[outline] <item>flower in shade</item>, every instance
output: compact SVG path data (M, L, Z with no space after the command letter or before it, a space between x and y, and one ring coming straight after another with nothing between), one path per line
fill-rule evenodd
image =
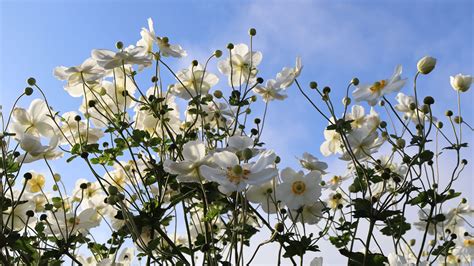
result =
M367 101L371 106L375 105L380 98L387 94L398 91L405 85L406 79L401 79L402 68L399 64L396 68L391 78L377 81L372 84L366 85L361 85L357 86L353 93L353 96L356 101Z
M309 153L305 152L302 157L302 158L298 159L302 167L308 170L313 171L318 171L323 174L327 173L325 171L328 167L327 163L320 161L316 157Z
M276 77L276 82L279 83L281 88L287 88L292 85L294 81L300 74L303 67L301 61L301 57L297 57L296 59L296 63L294 68L284 67L281 72L278 73Z
M247 200L253 203L259 204L266 213L275 213L277 212L275 196L275 188L274 179L267 182L259 185L254 185L250 186L246 193Z
M59 66L54 69L53 74L57 79L62 80L67 80L67 87L72 87L79 84L88 83L93 83L98 81L105 76L105 70L98 66L97 62L92 58L87 58L81 65L72 67Z
M201 182L201 176L199 170L201 166L210 162L210 158L206 156L206 148L204 143L200 141L190 141L183 145L183 152L182 150L183 160L176 162L169 159L165 161L164 166L165 171L177 175L177 180L181 182Z
M261 85L257 86L253 89L254 93L258 94L262 97L264 102L269 102L275 100L283 100L287 98L288 97L285 92L285 90L280 86L282 85L273 79L271 79L267 81L265 86L261 86Z
M55 126L53 120L49 116L49 111L47 106L44 100L40 99L34 99L30 104L28 109L17 107L13 109L12 115L13 119L10 130L16 134L15 138L20 139L24 133L30 134L36 136L51 137L55 135Z
M213 162L217 165L213 167L206 165L202 165L200 169L202 176L209 180L220 184L219 188L223 193L228 194L235 191L241 192L249 185L259 185L273 178L278 174L277 170L274 166L274 162L276 157L275 153L269 150L262 152L256 161L251 163L241 163L236 154L228 151L224 151L213 154Z

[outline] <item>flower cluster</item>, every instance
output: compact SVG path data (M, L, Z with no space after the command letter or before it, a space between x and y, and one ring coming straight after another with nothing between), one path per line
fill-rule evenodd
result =
M31 101L27 109L15 105L2 127L1 137L0 175L1 241L0 259L3 264L55 264L71 262L81 265L129 265L144 261L148 264L190 265L251 264L262 245L272 245L279 250L279 263L283 258L294 264L308 262L307 257L312 257L311 265L322 265L318 241L329 241L351 265L418 265L471 263L474 255L474 241L470 219L474 211L455 186L467 163L463 153L468 145L463 139L462 130L470 127L461 114L461 94L469 91L473 77L461 74L451 77L451 85L458 95L458 114L448 110L445 115L452 127L448 131L434 114L434 98L427 95L422 101L415 82L435 70L436 58L425 57L418 61L413 93L405 89L408 78L402 77L402 66L397 66L392 77L362 84L355 78L350 81L340 107L333 101L336 97L329 87L319 88L316 82L309 83L310 93L305 92L298 81L303 68L301 58L297 56L295 67L285 67L271 79L259 77L263 56L251 45L257 30L249 29L250 45L228 43L225 53L218 49L204 61L192 60L188 67L175 72L169 66L170 60L184 60L188 53L179 45L171 44L168 37L157 35L151 18L136 44L127 46L118 41L114 50L93 50L90 57L78 66L54 68L53 75L64 83L64 91L79 100L77 109L66 112L54 111L46 96L56 92L42 89L34 78L27 79L28 86L20 98L39 92L41 97ZM285 100L291 87L296 87L327 124L323 131L324 140L319 150L323 156L335 156L344 169L335 169L307 151L298 160L299 168L286 167L275 151L265 145L263 132L267 111L273 100ZM83 169L59 174L52 162L62 158L67 162L81 164ZM440 171L442 159L455 157L450 174ZM152 73L147 85L136 79L148 72ZM267 234L264 242L255 244L256 234ZM110 232L105 239L96 239L96 231ZM45 166L46 171L23 170L27 167ZM265 107L262 116L255 110L262 101ZM219 74L209 72L211 63L216 63ZM380 237L390 241L390 247L379 243ZM408 213L419 213L419 218L413 221ZM416 229L420 238L408 239ZM67 191L72 178L76 185ZM317 105L314 95L323 103Z

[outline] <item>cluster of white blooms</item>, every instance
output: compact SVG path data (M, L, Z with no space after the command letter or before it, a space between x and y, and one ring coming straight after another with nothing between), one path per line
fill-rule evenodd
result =
M344 173L331 173L327 163L306 152L298 159L301 169L279 167L280 158L260 140L269 101L287 99L286 90L295 84L306 97L297 80L303 67L299 56L294 67L286 67L266 82L258 76L262 53L245 44L227 45L229 56L216 62L220 73L210 73L208 65L212 58L221 58L222 52L217 49L204 65L195 60L186 68L174 73L163 60L188 56L180 45L170 44L169 37L157 37L152 20L148 18L148 27L141 30L141 40L127 47L117 41L116 51L103 49L93 50L90 57L78 66L54 68L53 76L65 82L64 89L71 96L81 100L78 110L62 113L54 111L45 99L34 99L28 109L15 106L2 136L2 162L13 158L0 169L7 182L0 187L9 205L2 212L3 223L9 231L40 232L46 242L91 244L91 230L108 226L113 232L110 251L104 246L93 248L107 250L106 254L72 256L66 247L62 249L74 262L86 265L132 265L136 251L156 262L165 257L172 264L194 258L195 253L202 252L209 265L217 265L217 253L228 249L231 258L238 241L244 242L264 225L273 232L269 242L278 242L287 253L302 256L307 251L317 251L316 241L329 233L331 243L344 252L366 259L377 254L369 250L370 236L364 253L353 253L349 239L356 238L359 219L369 218L370 230L382 224L388 225L380 232L397 240L396 248L404 251L384 257L389 265L426 265L435 246L448 245L449 253L440 251L435 260L449 264L471 263L474 255L474 240L465 217L473 216L474 212L465 199L456 207L444 212L437 197L453 198L459 196L450 186L443 192L437 190L432 166L441 154L429 151L426 144L432 141L426 135L434 124L439 133L442 127L432 113L433 98L428 97L420 103L417 97L400 92L408 80L401 77L403 67L397 66L392 77L362 86L356 78L349 84L355 86L352 96L356 103L351 105L348 90L343 102L344 112L338 117L326 87L322 92L314 86L330 110L330 116L323 115L328 123L319 152L324 156L336 155L347 166ZM69 154L68 162L80 156L91 170L92 178L78 179L70 194L48 162ZM413 226L436 239L426 247L424 239L419 254L401 237L410 227L398 204L404 200L406 205L418 205L420 219ZM15 184L22 164L45 161L52 176L30 171L24 175L24 182ZM402 131L390 134L382 112L377 111L377 104L389 111L388 105L402 124ZM459 74L449 80L458 94L468 91L472 83L472 76ZM135 76L156 64L150 86L142 92ZM424 57L418 63L418 74L427 75L435 68L436 58ZM251 106L259 95L265 104L264 118L253 117ZM166 89L160 71L163 66L170 70L173 79ZM217 88L221 73L228 82L228 97ZM455 144L443 135L452 146L445 149L458 150L466 146L457 135ZM306 233L306 225L316 225L321 229L319 237ZM455 181L467 162L459 160L457 166L451 182ZM19 144L10 152L4 140L9 135ZM420 180L430 166L433 177L426 186ZM397 105L392 106L388 94L396 92ZM178 224L185 224L187 237L177 230ZM130 239L135 248L123 247L125 237ZM393 149L388 155L377 154L386 146ZM418 155L409 155L411 147L420 147ZM34 80L28 80L29 85L43 92ZM314 258L312 265L322 265L322 258ZM255 126L249 131L248 124L252 117ZM460 112L454 123L463 123ZM50 180L55 181L51 191L47 188ZM415 126L417 134L412 133L409 126ZM406 147L405 140L409 136L411 143ZM392 221L400 232L390 227ZM250 36L257 34L252 28Z

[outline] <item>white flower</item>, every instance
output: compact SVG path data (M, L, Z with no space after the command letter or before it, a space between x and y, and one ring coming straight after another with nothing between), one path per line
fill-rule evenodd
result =
M343 181L347 180L351 176L347 175L342 175L344 176L338 175L333 175L325 184L324 188L326 188L332 190L336 190L339 188Z
M390 253L388 256L388 265L391 266L402 266L409 265L407 262L407 261L404 256L395 254L396 253Z
M259 65L262 59L262 53L257 51L250 51L247 45L243 44L237 44L230 52L231 56L219 62L218 65L219 71L223 74L228 76L229 86L236 87L247 83L248 79L251 84L258 71L256 67Z
M346 149L340 159L344 160L349 161L352 155L357 159L364 159L377 151L379 147L383 144L383 140L379 137L377 132L366 126L361 128L353 129L347 136L348 144L351 148L350 154Z
M323 266L323 257L316 257L310 262L310 266Z
M200 141L190 141L183 145L183 149L182 154L184 158L182 161L177 162L167 159L164 164L164 170L170 173L177 175L177 180L181 182L200 182L201 176L199 170L202 165L209 163L209 159L206 155L206 147L204 143Z
M50 234L55 234L59 238L64 238L79 233L86 234L91 228L99 226L100 221L96 219L97 211L92 208L88 208L79 213L71 212L64 213L64 209L60 209L53 214L52 211L48 212L48 216L47 220L48 226L46 226L45 231ZM68 231L66 233L66 227Z
M146 131L153 137L157 136L161 137L169 135L167 131L164 127L164 123L173 132L177 132L180 128L181 123L179 109L174 96L170 94L167 94L162 102L163 106L167 106L168 110L165 115L161 116L161 118L157 117L151 110L147 110L143 109L144 106L140 104L136 105L134 109L135 113L134 119L135 123L135 128ZM155 87L150 87L147 92L145 96L155 95ZM139 99L143 100L143 96Z
M396 110L404 113L404 119L410 119L413 123L418 124L421 122L425 121L429 121L429 115L426 114L421 111L419 107L417 112L416 109L412 109L413 106L417 107L416 106L416 102L414 97L413 96L409 96L402 93L398 93L396 97L398 104L394 106ZM433 120L436 120L436 117L432 117Z
M190 65L188 69L183 69L177 73L177 78L178 82L172 87L171 92L177 96L186 100L188 100L198 95L202 95L204 96L208 94L211 87L217 84L219 79L216 75L204 70L202 66L199 64L196 66Z
M468 91L470 87L473 82L472 76L470 75L464 75L460 73L454 76L450 76L450 82L453 89L457 91L464 92Z
M250 186L246 193L247 200L253 203L260 204L263 210L267 213L276 213L277 211L276 206L277 202L275 198L275 188L274 179L267 182L259 185L254 185Z
M435 68L436 62L437 60L434 58L429 56L425 56L418 61L417 66L418 71L423 74L428 74Z
M340 207L340 206L344 206L348 201L344 196L343 198L343 194L340 190L340 188L338 188L334 193L330 193L326 201L328 207L332 209L336 209Z
M259 86L257 86L253 89L254 93L258 94L263 98L264 102L268 103L269 102L275 100L283 100L287 98L288 97L284 91L284 90L278 82L272 79L271 79L266 82L266 86L257 85Z
M26 190L29 192L34 193L38 192L42 190L44 186L46 181L44 175L42 174L37 173L34 171L30 171L27 173L30 173L32 177L30 178L32 179L27 180L26 185Z
M323 132L325 139L325 141L321 144L320 148L320 152L325 156L329 156L332 154L338 153L342 152L341 146L342 144L341 137L339 133L338 133L334 130L329 130L325 129Z
M325 171L328 167L327 163L320 161L316 157L309 153L305 152L302 157L299 161L302 167L308 170L313 171L318 171L323 174L327 173Z
M201 104L201 111L207 115L198 115L203 120L205 125L208 124L211 128L220 127L226 127L227 123L232 121L233 117L235 113L235 107L230 107L226 103L220 102L211 101L203 105ZM195 106L189 105L188 104L188 108L186 112L186 122L185 126L193 125L193 127L200 127L202 123L194 123L197 115L195 112L190 112L190 110L195 109Z
M228 138L228 147L225 149L227 150L235 153L244 151L246 149L252 149L254 145L254 141L253 139L249 137L244 135L243 136L237 135L235 135Z
M67 141L71 142L72 144L81 143L86 143L91 144L96 143L103 137L104 133L101 129L97 128L93 128L89 126L83 121L76 121L75 117L79 115L75 112L67 112L62 115L62 120L61 129L64 134L65 135L61 135L61 144L69 143Z
M21 108L17 107L13 109L12 115L13 119L11 126L11 131L16 134L15 138L20 139L24 133L27 133L36 136L51 137L55 135L55 126L53 120L49 116L48 107L44 101L40 99L34 99L30 104L28 110Z
M154 27L153 20L150 18L148 18L148 29L142 28L140 34L142 38L137 42L137 46L144 47L147 53L151 53L153 50L153 44L156 43L160 50L161 55L165 57L171 56L178 58L187 56L186 51L179 45L175 45L169 44L169 41L167 37L162 38L157 36L155 32Z
M353 120L351 123L351 127L354 128L360 128L364 126L366 126L373 130L377 129L380 123L380 118L378 114L374 109L375 108L371 108L370 112L367 116L365 113L365 110L363 106L357 105L353 105L350 113L346 113L345 120Z
M28 218L26 212L30 210L35 212L35 203L29 200L25 202L17 204L15 208L9 207L3 211L3 224L8 228L18 231L24 228L26 225L31 226L37 222L35 218Z
M321 195L321 173L318 171L312 171L305 175L302 171L297 172L288 167L282 170L280 175L283 182L278 185L276 193L276 198L291 209L296 210L306 205L312 205L316 203Z
M353 93L353 96L356 101L366 101L372 106L376 104L379 99L385 95L393 92L398 91L405 85L407 79L401 79L402 68L399 64L396 68L394 73L390 79L384 79L376 82L371 85L359 85Z
M297 221L303 223L312 225L318 223L322 217L322 210L323 210L325 206L322 202L318 201L317 202L310 204L311 203L306 204L301 208L298 210L291 210L290 208L290 215L292 220L296 222Z
M60 151L56 150L59 142L59 136L53 136L50 140L47 146L42 146L40 137L35 136L28 134L24 134L20 141L20 146L26 153L19 156L17 159L18 162L29 163L43 158L49 160L60 158L64 154Z
M259 185L269 180L277 175L277 171L274 167L274 163L276 156L273 151L268 150L261 153L256 162L252 163L245 163L241 164L236 154L228 151L224 151L213 154L213 161L216 165L216 167L212 167L205 165L201 166L200 169L202 176L210 180L220 184L219 189L226 194L236 191L242 191L249 185Z
M69 67L59 66L54 69L53 74L57 79L62 80L67 80L67 87L71 87L75 86L79 84L88 83L92 83L96 82L105 76L105 70L98 66L95 60L91 58L87 58L81 65L73 67Z
M150 57L146 54L143 47L130 46L118 52L114 52L110 50L100 49L96 49L92 51L92 58L96 60L97 64L107 70L107 69L122 68L123 65L137 65L141 68L149 66L152 64Z
M276 77L276 82L281 85L279 86L282 88L287 88L291 86L294 81L300 74L303 67L301 63L301 57L297 57L296 60L296 64L294 68L292 68L284 67L281 72L278 73Z

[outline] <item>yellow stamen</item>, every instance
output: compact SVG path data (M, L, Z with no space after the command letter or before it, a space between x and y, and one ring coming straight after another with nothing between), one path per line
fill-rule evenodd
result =
M384 80L379 80L381 81L376 82L369 88L371 92L375 93L378 92L379 92L384 89L384 88L387 84L388 83Z
M292 185L292 192L295 194L300 195L304 193L306 189L306 186L304 182L302 181L294 181Z

